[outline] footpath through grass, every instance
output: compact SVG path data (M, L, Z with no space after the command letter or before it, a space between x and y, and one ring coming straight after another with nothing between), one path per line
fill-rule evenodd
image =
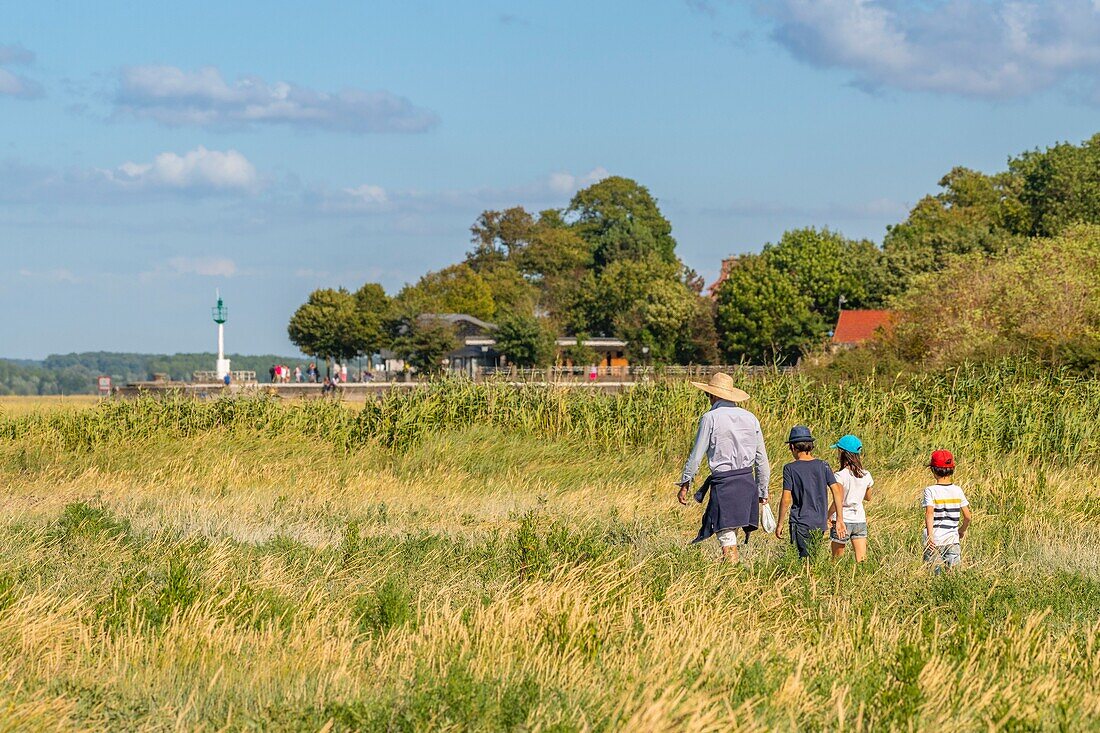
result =
M787 422L807 421L826 439L854 429L865 439L878 493L869 507L871 559L861 567L820 558L806 574L781 542L754 537L750 560L740 568L720 565L714 547L688 548L701 510L675 506L672 486L703 399L683 386L651 386L621 397L451 384L358 411L327 403L114 403L84 411L0 416L0 477L5 491L0 554L0 730L109 729L351 730L1090 730L1100 716L1100 505L1094 428L1100 397L1094 383L1006 368L883 387L868 384L821 388L788 376L759 379L751 388L776 464ZM919 564L921 457L939 441L956 451L975 516L961 572L933 578Z

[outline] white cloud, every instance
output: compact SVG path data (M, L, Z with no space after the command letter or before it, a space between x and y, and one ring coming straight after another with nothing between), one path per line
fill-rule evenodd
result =
M237 266L232 259L214 256L202 257L193 257L177 256L167 261L167 270L173 274L182 275L197 275L207 277L233 277L237 272Z
M385 189L379 186L370 184L363 184L357 187L344 189L345 193L366 205L385 205L388 201L388 197Z
M438 116L434 112L414 105L406 98L384 91L367 91L353 88L331 93L321 92L282 81L269 84L258 76L243 76L229 84L216 67L205 67L192 72L171 66L134 66L121 70L114 100L114 116L149 119L170 126L234 127L268 124L283 124L356 133L415 133L430 130L438 124Z
M26 279L43 281L51 283L75 284L80 282L80 278L68 268L57 268L41 271L36 271L25 268L18 270L18 275L22 278Z
M256 169L248 159L236 150L216 151L200 146L182 155L171 152L158 154L151 163L126 162L114 170L101 171L104 177L113 184L128 189L160 189L200 191L208 190L225 191L250 191L257 188L259 179Z
M376 184L365 184L336 191L313 191L304 199L322 213L362 214L375 213L427 213L445 210L478 212L484 209L516 205L536 207L546 205L561 206L578 190L605 178L610 174L604 167L596 167L587 173L578 175L563 171L551 173L524 184L502 187L487 187L433 191L414 190L390 191Z
M43 92L42 86L37 82L27 77L15 73L3 67L14 65L28 65L34 61L34 54L21 46L15 45L0 45L0 96L8 96L21 99L32 99L42 96Z
M25 164L16 159L0 159L0 204L120 204L143 201L151 197L177 196L182 197L253 197L266 189L271 181L262 177L250 161L237 150L217 151L200 146L185 153L165 152L157 155L149 162L126 162L112 168L73 167L60 169Z
M797 58L813 65L845 69L853 73L853 83L864 89L888 87L914 91L942 92L974 97L1007 98L1042 91L1079 78L1096 85L1100 79L1100 7L1094 0L944 0L916 3L903 0L757 0L753 4L759 14L773 21L773 38Z
M566 195L570 195L580 189L596 183L609 175L608 171L602 167L598 167L579 177L567 172L556 172L549 175L546 181L546 185L551 192Z
M166 278L171 279L189 276L227 278L237 275L238 269L236 263L230 258L218 256L177 256L155 265L152 269L141 272L138 276L138 281L146 283Z

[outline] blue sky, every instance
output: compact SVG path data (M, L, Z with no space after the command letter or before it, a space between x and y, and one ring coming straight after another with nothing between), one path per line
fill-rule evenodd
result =
M390 290L461 258L469 243L468 227L485 207L562 207L577 188L606 174L628 175L649 187L672 222L681 258L711 280L728 254L756 250L791 227L826 226L875 241L955 164L996 171L1014 153L1100 132L1100 1L1060 0L1044 2L856 0L531 2L93 3L9 3L0 32L0 289L0 356L30 358L85 349L164 352L212 350L215 336L208 310L219 287L232 310L226 339L232 352L291 352L284 325L312 288L380 281Z

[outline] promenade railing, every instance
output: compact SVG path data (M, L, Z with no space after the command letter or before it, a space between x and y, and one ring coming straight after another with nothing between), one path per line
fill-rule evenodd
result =
M540 368L496 367L481 368L475 375L477 379L505 379L517 381L580 382L591 381L617 381L630 382L665 379L705 380L717 373L763 373L775 371L775 367L732 365L702 365L638 366L607 366L585 367L556 366ZM790 367L780 367L778 371L787 371Z

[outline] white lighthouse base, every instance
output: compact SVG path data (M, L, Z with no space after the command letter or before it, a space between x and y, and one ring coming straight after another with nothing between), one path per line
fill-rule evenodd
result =
M216 362L216 370L218 379L222 380L231 373L230 359L218 359Z

